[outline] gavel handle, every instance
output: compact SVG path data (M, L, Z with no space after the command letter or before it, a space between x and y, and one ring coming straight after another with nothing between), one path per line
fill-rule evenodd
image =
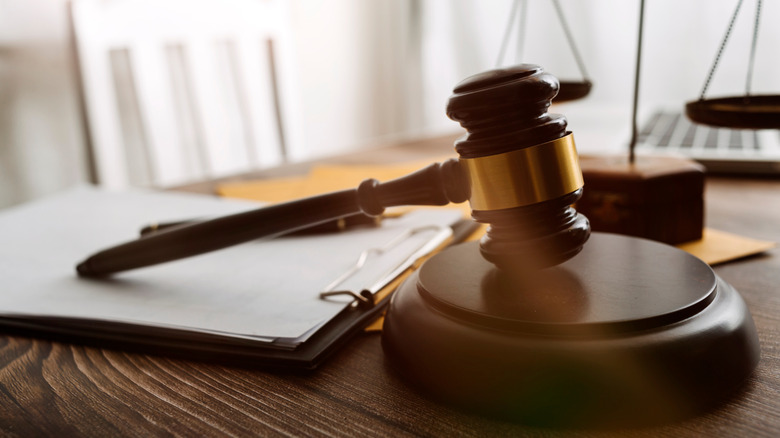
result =
M444 205L450 202L464 202L468 197L468 185L457 160L453 159L442 163L436 163L404 177L384 183L371 179L363 181L358 188L345 190L274 205L192 224L161 232L103 250L90 256L76 267L78 274L85 277L100 277L119 272L158 264L201 254L257 239L271 238L353 214L362 213L374 216L381 214L386 207L405 205Z

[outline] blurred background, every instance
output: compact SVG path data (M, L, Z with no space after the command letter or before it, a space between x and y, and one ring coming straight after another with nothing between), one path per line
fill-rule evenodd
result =
M292 90L293 101L283 103L296 121L284 137L296 140L295 148L280 160L305 160L417 137L456 132L460 127L445 117L444 106L455 83L472 74L495 67L514 0L290 0L282 2L284 21L279 23L288 37L288 66L279 80ZM94 179L90 166L89 123L85 124L67 0L0 0L0 209ZM640 0L560 0L561 5L595 88L586 99L561 105L556 111L566 114L573 129L586 131L593 124L622 136L629 131ZM733 0L646 0L640 107L679 105L699 95L737 1ZM580 73L550 0L528 0L522 48L512 36L502 63L528 62L538 64L562 79L579 79ZM753 26L755 1L746 1L707 96L739 94L743 92ZM780 92L780 59L776 55L780 31L769 19L780 16L779 1L766 1L761 24L752 89L755 94ZM607 146L585 136L578 139L579 151L603 149ZM227 166L210 177L247 168ZM188 177L182 176L167 183L184 183ZM142 181L136 185L160 185Z

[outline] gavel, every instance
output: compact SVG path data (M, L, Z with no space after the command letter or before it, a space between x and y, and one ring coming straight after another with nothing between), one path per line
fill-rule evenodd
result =
M491 224L480 245L483 257L505 270L540 268L558 264L578 254L591 232L587 219L570 207L581 195L583 183L572 134L567 131L564 116L547 114L547 110L558 89L558 80L535 65L525 64L509 68L494 70L470 77L457 85L447 107L447 116L457 121L469 132L454 144L460 158L437 163L401 178L382 183L374 179L366 179L355 189L344 190L261 208L180 227L115 246L92 255L77 266L78 275L89 277L99 277L209 252L252 240L275 237L352 214L380 215L388 207L406 205L440 205L470 201L475 221Z

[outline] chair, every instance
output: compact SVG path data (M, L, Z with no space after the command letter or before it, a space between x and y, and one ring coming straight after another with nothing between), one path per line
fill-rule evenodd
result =
M73 0L70 5L70 15L90 152L96 182L111 188L131 186L167 186L237 173L274 165L305 156L300 137L301 128L295 117L297 101L287 6L285 0Z

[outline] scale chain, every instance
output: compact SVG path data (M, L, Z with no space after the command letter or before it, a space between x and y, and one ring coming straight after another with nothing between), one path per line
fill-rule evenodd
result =
M712 66L705 81L699 100L704 100L706 92L709 86L729 38L742 4L744 0L739 0L726 31Z
M762 0L757 0L755 19L754 26L754 30L752 40L751 49L748 67L748 71L746 81L746 93L745 100L749 100L751 89L752 79L756 48L757 48L757 40L758 34Z

